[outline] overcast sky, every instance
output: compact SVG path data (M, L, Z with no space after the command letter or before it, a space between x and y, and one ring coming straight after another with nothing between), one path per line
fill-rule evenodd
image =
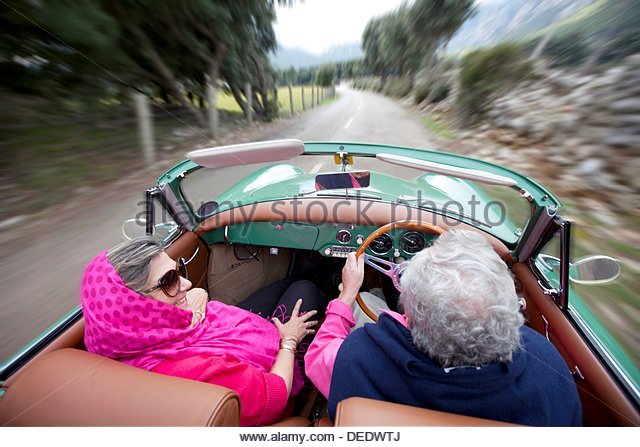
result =
M275 29L280 46L290 48L294 47L301 48L316 55L321 53L333 45L344 43L360 42L362 33L366 25L371 18L393 10L401 4L403 0L304 0L304 2L298 1L294 7L290 8L276 6L277 18ZM501 0L475 0L479 2L493 2Z
M280 46L301 48L313 54L319 54L333 45L343 43L360 42L361 36L367 23L371 18L392 10L401 4L403 0L304 0L304 2L297 2L293 8L276 7L278 17L275 29Z

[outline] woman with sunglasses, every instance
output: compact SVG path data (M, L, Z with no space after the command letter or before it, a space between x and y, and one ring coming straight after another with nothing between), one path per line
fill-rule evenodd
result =
M88 351L155 372L221 385L237 391L241 401L240 426L267 425L280 419L289 398L299 392L303 384L302 375L303 365L298 364L313 336L316 322L310 319L315 315L320 297L319 291L308 281L277 283L257 293L238 306L230 306L217 301L209 301L205 290L191 287L183 260L174 261L164 252L160 243L152 238L141 238L125 242L95 257L85 269L82 285L82 302L85 321L85 344ZM262 316L254 311L260 307Z

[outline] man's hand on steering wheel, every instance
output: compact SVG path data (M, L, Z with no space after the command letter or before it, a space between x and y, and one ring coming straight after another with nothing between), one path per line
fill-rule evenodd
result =
M338 298L350 306L355 302L356 298L363 281L364 275L364 256L360 256L356 259L356 253L354 252L348 254L345 265L342 271L342 290Z

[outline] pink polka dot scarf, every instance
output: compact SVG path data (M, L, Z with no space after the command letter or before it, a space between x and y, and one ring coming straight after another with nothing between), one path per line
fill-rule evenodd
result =
M270 322L257 315L236 307L213 301L208 303L205 320L191 329L192 312L142 295L128 288L109 262L105 251L91 261L85 271L82 284L82 303L85 321L85 344L89 351L139 367L150 370L166 359L176 360L198 355L230 355L266 372L272 368L278 350L280 337L277 328ZM295 377L300 377L297 371Z

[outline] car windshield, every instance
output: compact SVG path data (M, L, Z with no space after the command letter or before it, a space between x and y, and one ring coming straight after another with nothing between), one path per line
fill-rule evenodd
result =
M446 223L453 226L460 220L475 226L510 244L517 242L530 217L531 209L528 202L514 189L504 186L496 186L428 172L418 169L397 166L372 157L354 156L352 165L346 167L349 171L362 170L371 171L371 184L367 187L316 191L315 176L319 173L338 172L342 170L342 165L335 165L333 155L302 155L287 161L254 164L214 169L202 168L190 173L181 183L181 190L194 214L205 202L218 201L219 211L246 204L247 200L259 202L300 197L323 199L329 197L344 197L391 202L403 207L409 206L417 212L424 210L432 211L447 217Z

